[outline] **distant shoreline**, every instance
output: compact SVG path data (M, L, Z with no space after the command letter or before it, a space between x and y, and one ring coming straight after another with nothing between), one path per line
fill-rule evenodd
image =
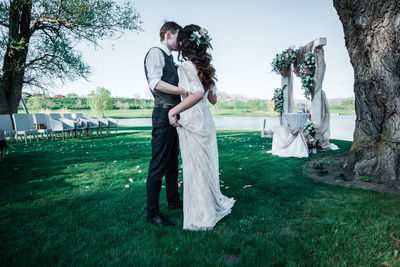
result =
M75 109L68 109L50 110L29 110L30 113L49 113L47 112L56 113L83 113L83 116L88 117L102 117L104 112L104 116L117 119L140 118L151 118L153 109L136 109L120 110L116 109L112 110L107 110L103 112L95 112L88 109L77 110ZM229 117L278 117L278 114L275 112L268 112L255 110L243 109L220 109L210 108L211 112L213 116L224 117L224 116ZM337 115L344 116L351 115L355 115L355 112L351 110L333 110L330 114L335 116ZM21 108L19 112L25 112Z

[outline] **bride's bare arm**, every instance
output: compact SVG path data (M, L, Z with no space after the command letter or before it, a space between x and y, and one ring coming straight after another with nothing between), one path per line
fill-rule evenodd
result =
M177 114L178 114L190 108L200 101L203 98L204 94L200 92L196 92L191 94L187 97L179 104L177 105L169 111L168 115L171 126L178 127L181 125L177 122Z

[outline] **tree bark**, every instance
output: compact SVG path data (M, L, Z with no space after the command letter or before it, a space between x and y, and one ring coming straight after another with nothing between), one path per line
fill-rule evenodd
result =
M28 44L31 36L30 29L30 24L32 4L32 0L15 0L10 2L9 34L9 38L3 64L3 75L0 82L0 114L8 114L17 113L18 108L22 92L25 69L25 64L28 52Z
M345 37L345 42L354 70L354 83L356 118L356 123L353 142L347 163L355 172L368 174L386 184L398 184L400 180L400 47L400 1L376 0L334 0L333 2L343 26Z

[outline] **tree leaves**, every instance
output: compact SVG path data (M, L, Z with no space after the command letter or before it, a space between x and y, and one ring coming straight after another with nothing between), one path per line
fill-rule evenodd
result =
M54 81L74 80L80 77L87 78L90 73L90 67L84 62L82 54L76 50L75 45L84 41L99 47L98 41L102 40L121 37L124 31L128 30L141 31L141 22L139 14L130 2L120 5L112 0L41 0L32 2L29 32L22 32L22 27L18 33L18 39L9 39L6 29L10 14L10 5L5 1L0 3L0 51L6 51L8 47L13 46L20 41L22 36L29 36L30 40L25 40L29 45L27 60L20 64L25 70L24 82L34 87L41 87L54 85ZM13 0L8 2L17 7L31 0ZM0 61L0 66L3 70L4 62ZM4 54L0 53L0 57L4 57ZM21 23L19 20L13 23ZM21 25L11 25L15 27ZM9 40L14 40L11 44Z

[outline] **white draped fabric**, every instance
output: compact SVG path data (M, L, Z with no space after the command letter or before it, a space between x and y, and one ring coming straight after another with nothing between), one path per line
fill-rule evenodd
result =
M235 201L233 198L229 198L223 195L220 190L219 172L218 151L215 125L211 114L207 105L207 92L201 101L189 109L181 113L179 122L182 126L177 128L179 139L183 169L183 212L184 216L183 229L192 230L208 230L213 229L217 222L230 213ZM182 63L178 70L179 78L179 86L186 89L189 93L200 92L204 93L203 87L197 75L197 69L189 60ZM213 93L216 94L214 86Z
M316 63L316 67L314 77L314 86L312 94L312 115L311 120L314 124L316 132L316 136L320 141L320 145L323 150L335 150L339 148L335 145L329 142L330 136L330 112L328 102L325 93L322 88L326 66L324 55L324 50L322 46L326 43L326 39L322 45L319 39L318 39L304 46L299 49L298 54L297 61L295 65L294 72L298 75L298 65L304 58L306 52L313 52L315 55ZM284 99L285 102L289 97ZM280 120L285 123L284 119ZM283 76L282 79L286 79Z
M322 47L318 47L315 49L316 67L314 78L315 83L313 92L312 97L312 117L311 119L315 126L316 134L316 138L320 139L320 144L323 149L336 148L329 143L330 135L330 112L328 102L325 93L322 89L322 85L326 68L324 57L324 51Z
M289 127L281 126L276 128L274 133L272 145L272 150L267 152L280 157L297 157L299 158L308 157L309 155L307 144L304 135L303 130L303 126L307 121L309 117L309 113L283 113L283 119L287 122Z

